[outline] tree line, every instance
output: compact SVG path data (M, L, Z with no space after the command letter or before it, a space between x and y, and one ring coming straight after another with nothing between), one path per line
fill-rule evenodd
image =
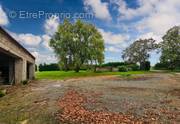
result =
M95 26L91 24L78 20L74 23L72 23L68 20L64 20L64 22L59 25L58 30L55 34L50 41L50 47L52 47L55 53L59 60L59 64L62 70L68 71L69 70L74 70L78 73L82 66L86 68L92 67L96 68L98 66L105 66L104 61L104 57L105 47L103 38L101 34ZM139 39L134 42L122 52L122 57L125 63L132 64L138 64L140 70L147 70L150 66L149 58L152 51L157 50L161 53L160 62L154 67L156 67L174 70L175 69L180 68L180 26L175 26L168 30L166 34L162 37L163 41L159 43L152 38L146 39ZM116 63L117 65L120 63Z
M160 63L158 63L155 65L155 69L165 69L176 70L180 69L180 26L174 26L174 27L168 30L166 34L162 37L163 42L158 43L153 39L152 38L148 39L140 39L136 41L123 51L123 53L122 57L125 61L139 63L140 65L140 69L143 70L145 69L146 62L147 62L150 56L150 52L151 52L157 49L160 53L161 51Z

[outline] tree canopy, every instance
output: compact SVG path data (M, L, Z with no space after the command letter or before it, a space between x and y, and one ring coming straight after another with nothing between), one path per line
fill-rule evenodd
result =
M89 24L85 23L80 20L79 20L74 23L69 22L69 21L65 19L63 23L59 25L58 30L52 38L50 42L50 45L54 50L56 54L59 59L61 66L66 70L70 69L74 69L77 73L80 69L81 65L86 64L101 64L104 60L104 41L101 34L99 32L96 28L96 27L91 24Z
M157 44L156 44L154 39L150 38L151 39L140 39L136 41L133 43L123 51L122 58L126 61L132 63L138 63L140 64L140 68L143 70L147 70L145 68L146 64L146 60L147 62L150 56L150 52L155 49L157 48Z
M173 69L171 70L178 68L180 68L180 26L176 26L168 30L166 34L163 37L163 42L160 43L161 49L162 54L160 58L161 63L166 63L166 64L168 68L169 69Z

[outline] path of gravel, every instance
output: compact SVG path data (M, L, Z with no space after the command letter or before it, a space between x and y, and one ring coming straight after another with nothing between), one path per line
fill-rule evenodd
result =
M70 79L62 81L52 80L41 80L35 81L30 84L26 86L19 86L10 88L9 93L4 97L0 98L0 124L12 124L16 123L35 124L57 124L60 122L54 118L56 114L61 109L58 105L59 100L64 97L67 91L74 90L80 93L86 94L86 97L92 99L94 102L90 104L86 104L85 108L91 111L91 110L99 112L100 111L106 111L110 112L115 113L131 114L140 119L144 119L148 122L175 123L180 123L180 78L179 74L163 74L159 73L157 74L152 74L140 75L135 78L137 79L129 80L120 78L116 76L112 76L92 77L86 78ZM88 96L92 93L97 95L92 96Z

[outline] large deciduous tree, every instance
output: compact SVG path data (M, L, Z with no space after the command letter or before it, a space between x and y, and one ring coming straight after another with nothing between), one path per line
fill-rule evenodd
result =
M180 26L176 26L168 30L166 34L163 36L163 40L160 44L162 52L162 54L160 58L161 63L166 63L166 64L168 68L174 70L172 69L180 68Z
M140 69L142 70L146 70L145 66L147 61L148 61L148 59L150 56L150 52L155 49L157 48L157 44L156 44L154 39L150 38L151 39L140 39L131 44L130 46L123 51L122 58L126 61L132 63L139 63L140 65Z
M76 21L75 23L71 23L67 20L66 20L61 24L59 25L58 30L53 37L50 42L50 45L54 50L56 54L59 59L61 66L66 70L70 69L74 69L77 73L80 69L81 65L93 63L94 64L101 64L104 60L104 41L101 34L98 31L94 25L85 23L80 20Z

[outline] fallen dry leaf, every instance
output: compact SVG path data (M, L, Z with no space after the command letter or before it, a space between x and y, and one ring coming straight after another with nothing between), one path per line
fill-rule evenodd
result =
M114 113L106 111L97 111L87 110L84 106L87 102L88 101L86 96L84 94L80 94L80 93L74 90L69 90L64 96L63 98L59 100L59 105L62 111L57 114L58 115L58 119L63 122L76 123L95 124L118 124L122 123L129 124L142 124L142 121L141 121L137 119L132 115L126 115L118 113Z

